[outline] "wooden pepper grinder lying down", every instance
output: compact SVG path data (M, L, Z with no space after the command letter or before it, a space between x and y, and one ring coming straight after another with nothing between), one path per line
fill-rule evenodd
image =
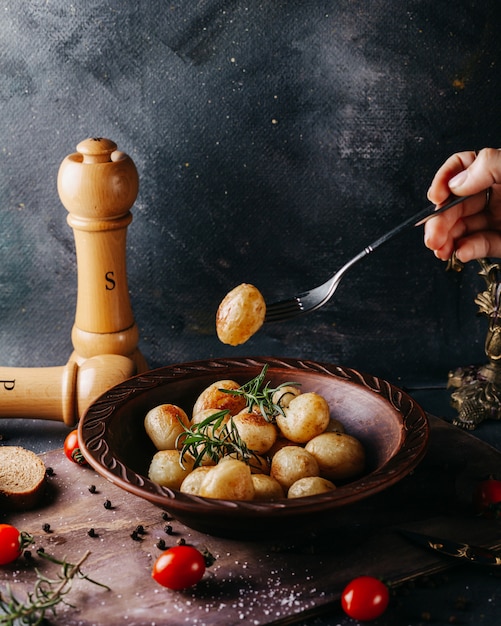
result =
M72 332L73 352L71 359L81 363L86 359L103 354L119 354L133 359L138 372L145 371L148 367L138 348L139 333L134 318L129 297L126 269L126 230L132 219L130 209L136 199L139 185L137 170L131 158L123 152L118 151L115 143L108 139L100 138L88 138L77 145L77 152L66 157L61 164L58 175L58 190L61 201L69 213L68 222L74 232L77 259L78 287L75 321Z
M79 365L71 359L65 366L31 368L17 367L0 367L0 418L36 418L62 421L70 427L75 424L94 400L109 389L134 375L136 368L132 359L120 355L108 354L90 358Z

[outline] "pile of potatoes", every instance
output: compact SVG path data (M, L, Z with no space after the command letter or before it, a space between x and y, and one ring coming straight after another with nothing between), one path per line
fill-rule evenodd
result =
M264 418L256 406L250 412L243 396L225 393L222 389L239 389L241 385L231 380L219 380L205 389L196 400L190 419L183 409L173 404L162 404L150 410L144 420L145 430L158 451L152 458L148 475L152 482L190 494L211 498L234 500L271 500L309 496L336 489L336 483L349 481L363 473L365 464L365 450L359 440L345 432L341 422L331 418L328 403L322 396L314 392L301 393L297 386L282 386L274 392L273 402L282 406L284 415L278 414L272 422ZM247 464L231 455L222 457L218 462L204 457L201 464L194 466L194 459L185 454L181 460L182 436L187 428L222 410L228 410L225 422L232 420L234 427L253 455Z

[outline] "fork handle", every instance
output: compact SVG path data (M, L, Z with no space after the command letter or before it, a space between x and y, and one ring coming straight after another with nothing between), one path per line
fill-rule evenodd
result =
M401 223L367 246L364 251L367 255L408 228L418 226L423 224L428 220L462 202L472 196L465 196L459 197L455 196L451 196L452 199L440 208L436 209L435 205L431 204L413 216Z

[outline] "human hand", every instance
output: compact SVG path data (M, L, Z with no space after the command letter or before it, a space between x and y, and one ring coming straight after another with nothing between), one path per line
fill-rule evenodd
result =
M457 153L448 158L436 173L428 192L428 199L439 207L447 200L451 193L457 196L472 196L461 203L430 220L425 224L424 239L425 245L432 250L439 259L448 260L454 251L458 260L465 263L471 260L487 257L501 257L501 150L486 147L477 154L471 151Z

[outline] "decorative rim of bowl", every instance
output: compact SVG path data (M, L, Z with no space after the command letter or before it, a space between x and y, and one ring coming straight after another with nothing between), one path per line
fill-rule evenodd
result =
M273 516L288 515L294 512L300 513L306 506L309 513L340 507L381 491L396 483L413 470L425 455L429 437L429 425L425 411L406 393L386 380L342 366L308 360L270 357L245 357L241 358L220 358L194 361L166 366L137 375L117 385L106 392L91 405L79 423L79 438L82 452L89 465L110 481L127 491L172 511L179 509L184 513L219 514L242 516L259 514ZM360 386L382 397L400 416L405 436L401 445L394 455L379 468L330 492L301 498L276 500L272 501L227 500L199 497L161 486L130 469L112 453L106 434L106 427L116 409L124 405L133 397L144 394L166 382L214 374L215 380L226 378L225 372L239 368L257 368L261 370L266 363L270 376L275 369L286 370L298 370L335 378Z

